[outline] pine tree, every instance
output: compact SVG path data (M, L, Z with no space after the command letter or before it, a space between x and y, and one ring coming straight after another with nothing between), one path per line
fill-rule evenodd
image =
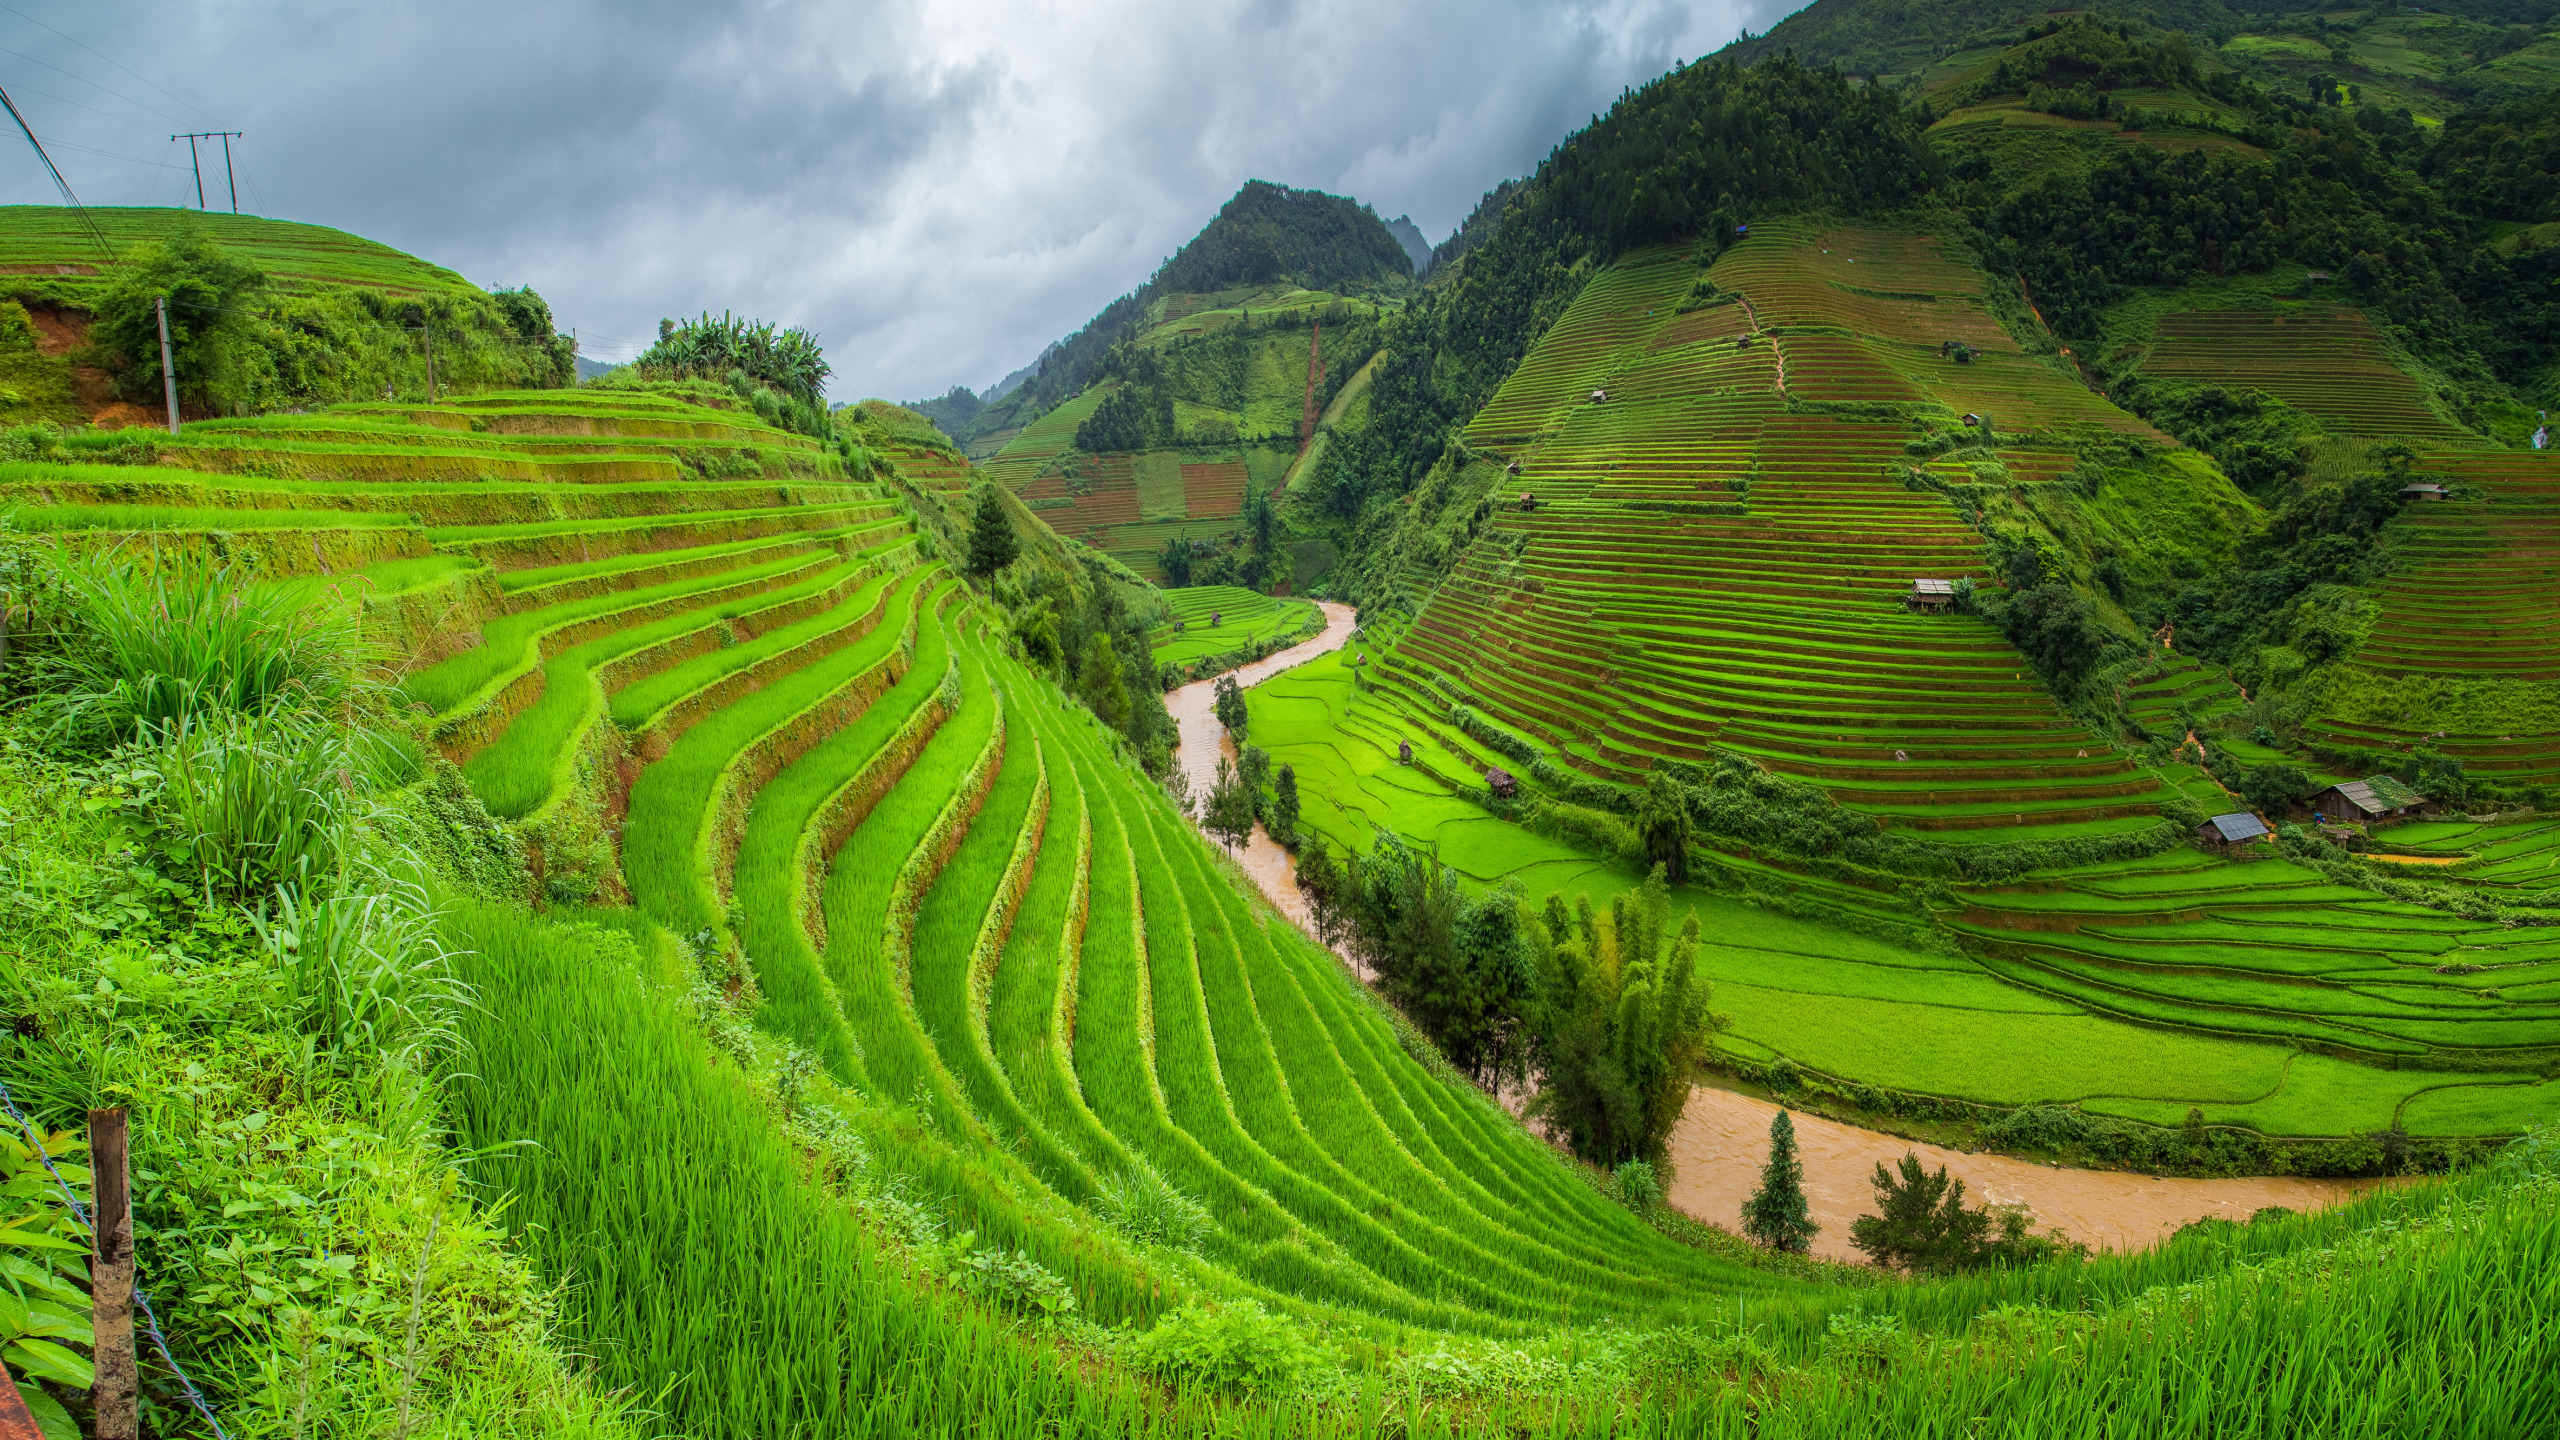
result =
M1285 763L1279 766L1275 781L1271 828L1277 841L1285 846L1294 844L1300 811L1300 800L1294 767Z
M1804 1254L1821 1227L1812 1220L1802 1185L1802 1169L1790 1113L1781 1109L1770 1126L1770 1148L1758 1188L1742 1208L1744 1235L1778 1252Z
M1202 821L1205 827L1231 851L1249 836L1255 823L1252 797L1231 762L1221 758L1214 782L1203 807Z
M1018 542L995 486L991 483L981 490L968 543L967 568L970 574L983 577L992 575L1014 560L1019 552Z

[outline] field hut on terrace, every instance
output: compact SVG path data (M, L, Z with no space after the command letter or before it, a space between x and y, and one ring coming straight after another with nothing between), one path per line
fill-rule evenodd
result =
M2335 823L2357 823L2398 818L2418 812L2426 803L2426 798L2389 775L2377 775L2364 780L2343 782L2316 793L2309 802L2312 809L2325 820Z
M2404 496L2420 500L2441 500L2446 498L2448 493L2447 488L2440 483L2426 482L2414 482L2403 487L2400 493Z
M2263 842L2270 834L2268 827L2252 812L2236 812L2213 817L2197 828L2197 840L2208 848L2224 850Z
M1953 580L1932 578L1915 578L1905 600L1906 608L1916 612L1932 613L1945 611L1953 607L1955 599Z
M1484 772L1489 791L1495 798L1512 799L1518 796L1518 786L1515 778L1503 768L1493 767Z
M1590 402L1595 404L1604 403L1607 399L1606 390L1595 388L1589 395Z
M1398 747L1398 759L1400 764L1409 765L1413 762L1413 750L1409 740L1399 740Z

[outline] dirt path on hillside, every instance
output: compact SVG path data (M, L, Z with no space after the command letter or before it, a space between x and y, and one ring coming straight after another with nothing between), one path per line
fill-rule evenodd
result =
M2299 1211L2323 1208L2381 1183L2282 1177L2220 1179L2154 1178L2147 1174L2058 1168L2005 1156L1947 1150L1798 1113L1793 1120L1803 1157L1805 1191L1821 1230L1812 1251L1819 1258L1862 1260L1848 1242L1854 1218L1874 1211L1871 1175L1877 1163L1894 1164L1908 1151L1966 1183L1968 1204L2027 1204L2038 1230L2058 1229L2101 1250L2132 1250L2158 1242L2186 1223L2212 1215L2244 1224L2261 1207L2282 1206ZM1694 1088L1669 1145L1676 1172L1668 1197L1675 1206L1703 1221L1738 1231L1740 1207L1756 1186L1776 1105L1738 1093L1701 1085Z
M1175 760L1186 775L1195 804L1204 799L1214 783L1219 758L1235 759L1236 752L1213 713L1214 677L1184 686L1166 694L1166 703L1178 726ZM1293 859L1257 824L1246 844L1234 851L1235 857L1275 907L1305 930L1313 925L1302 892L1295 882ZM1316 636L1263 659L1228 672L1239 686L1249 688L1286 670L1343 647L1357 624L1356 611L1347 604L1320 600L1326 628Z
M2062 1169L2004 1156L1958 1152L1800 1114L1795 1120L1813 1214L1823 1228L1813 1252L1827 1259L1863 1259L1848 1243L1851 1221L1873 1209L1870 1177L1876 1163L1892 1164L1909 1150L1965 1181L1971 1203L2026 1203L2040 1231L2057 1228L2100 1249L2132 1249L2155 1243L2190 1221L2212 1214L2243 1222L2259 1208L2277 1205L2303 1211L2331 1204L2380 1182L2268 1177L2229 1179L2154 1179L2147 1174ZM1739 1230L1739 1207L1757 1183L1776 1105L1702 1084L1694 1088L1669 1145L1676 1170L1668 1199L1689 1215L1729 1230ZM1212 710L1214 680L1200 680L1169 693L1165 700L1177 723L1176 759L1197 798L1211 788L1219 759L1236 756ZM1289 857L1259 826L1234 856L1272 904L1305 930L1312 924ZM1229 673L1246 688L1345 645L1357 621L1351 606L1320 601L1327 623L1321 635ZM1518 1113L1527 1092L1504 1094L1505 1106Z

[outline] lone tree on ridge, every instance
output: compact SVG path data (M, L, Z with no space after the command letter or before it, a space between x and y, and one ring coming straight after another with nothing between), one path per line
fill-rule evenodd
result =
M966 566L970 574L981 577L991 576L1018 557L1019 545L995 486L990 484L981 489L969 539Z
M1742 1208L1744 1235L1778 1252L1798 1254L1808 1253L1811 1241L1821 1228L1812 1218L1802 1184L1802 1169L1790 1113L1781 1108L1770 1126L1770 1148L1758 1188Z

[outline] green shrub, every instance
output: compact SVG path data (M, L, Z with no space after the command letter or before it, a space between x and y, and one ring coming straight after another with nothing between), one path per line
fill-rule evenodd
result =
M277 890L273 915L262 910L254 919L258 932L282 974L305 1047L305 1065L325 1058L330 1067L348 1073L392 1060L423 1074L455 1047L457 1014L471 1000L438 936L440 917L422 888L375 873L369 889L320 899L297 896L290 887Z
M1619 1163L1611 1173L1611 1186L1618 1199L1630 1208L1645 1210L1663 1202L1664 1189L1653 1165L1643 1159L1632 1159Z
M1135 1242L1189 1250L1209 1233L1214 1221L1198 1202L1151 1170L1143 1168L1105 1178L1098 1187L1093 1206L1099 1216Z
M1861 1305L1831 1314L1820 1345L1825 1359L1844 1367L1885 1369L1909 1357L1914 1345L1899 1316L1891 1314L1867 1315Z
M1286 1392L1327 1360L1288 1317L1267 1312L1250 1300L1220 1304L1192 1304L1159 1318L1154 1327L1126 1344L1122 1357L1130 1364L1175 1386L1233 1394Z

